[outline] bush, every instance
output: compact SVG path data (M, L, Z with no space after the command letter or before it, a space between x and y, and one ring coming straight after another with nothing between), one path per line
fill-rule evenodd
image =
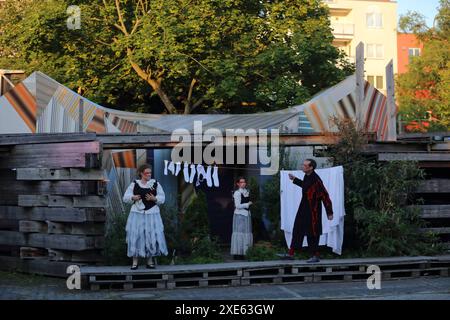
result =
M275 246L269 242L259 241L252 247L247 250L246 258L250 261L261 261L276 260L281 259L276 254L285 253L287 248L282 248Z
M325 155L333 158L334 164L344 166L346 220L346 229L345 233L346 243L355 249L364 249L369 255L380 256L430 254L439 252L442 247L437 244L437 238L432 235L420 233L419 228L423 227L425 222L421 219L417 208L408 206L411 202L411 193L424 176L423 171L419 169L416 162L408 161L379 162L374 158L365 155L362 151L365 144L367 143L364 132L357 130L355 124L349 120L335 121L341 134L341 140L335 145L329 146Z
M129 209L126 213L114 213L109 216L106 226L105 242L105 246L103 252L104 257L107 264L112 265L120 265L129 264L129 259L127 256L126 231L125 230Z

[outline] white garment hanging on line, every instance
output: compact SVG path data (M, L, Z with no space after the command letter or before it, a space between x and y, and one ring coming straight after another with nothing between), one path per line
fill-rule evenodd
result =
M193 183L195 176L197 176L196 186L199 186L202 181L206 180L207 186L210 187L214 186L217 187L220 185L217 166L212 167L207 165L206 171L203 165L199 164L198 165L185 163L184 161L183 166L183 173L184 179L186 183ZM173 175L177 176L181 170L181 162L173 162L168 160L164 160L165 165L164 168L164 175L168 175L169 170Z
M189 171L189 164L186 162L184 162L183 165L183 173L184 179L186 183L189 183L190 178Z
M343 168L342 166L315 170L322 180L324 185L328 192L332 203L333 211L333 218L330 222L326 215L326 211L322 203L322 234L319 240L319 245L326 245L332 248L334 253L341 254L343 241L345 209L344 206L344 191ZM289 179L288 174L290 173L303 180L304 174L301 170L293 171L282 170L280 173L280 189L281 211L281 228L284 232L287 246L290 247L295 219L302 196L302 190ZM303 242L303 246L307 245L306 236Z
M175 172L175 164L171 161L170 161L168 166L168 170L172 173L173 176Z
M180 162L176 162L175 165L176 165L175 174L173 175L178 176L179 173L181 169L181 164Z
M219 187L219 181L218 172L218 168L219 167L215 166L214 165L213 170L212 176L214 184L215 187Z
M169 161L168 160L164 160L165 165L164 168L164 175L168 175L168 163Z

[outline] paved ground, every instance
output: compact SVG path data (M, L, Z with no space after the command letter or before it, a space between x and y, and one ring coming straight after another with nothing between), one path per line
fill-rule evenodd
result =
M90 300L109 299L113 300L124 299L175 300L257 300L271 299L276 300L340 299L358 300L362 299L401 300L450 300L450 277L436 278L426 278L383 281L380 290L368 290L365 282L325 283L312 283L273 285L258 285L238 287L204 288L165 290L135 290L131 291L105 290L95 292L82 290L68 290L63 279L50 278L12 273L0 272L0 299L4 300L21 299L46 300Z

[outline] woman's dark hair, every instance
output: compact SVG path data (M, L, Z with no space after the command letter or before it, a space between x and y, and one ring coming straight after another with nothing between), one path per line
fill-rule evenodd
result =
M147 169L153 170L152 169L152 167L148 164L142 164L144 165L140 165L137 169L137 175L140 179L141 178L141 174Z
M241 180L245 180L246 182L246 178L242 176L239 176L236 180L235 184L236 183L237 185L240 181Z
M241 181L239 180L243 180L247 181L245 177L241 176L239 176L235 181L235 190L237 190L240 188L236 185Z

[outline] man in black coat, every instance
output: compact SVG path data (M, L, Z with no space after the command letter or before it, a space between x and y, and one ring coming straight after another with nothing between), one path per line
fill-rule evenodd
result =
M297 185L302 188L302 199L298 209L294 224L290 249L288 254L288 258L293 259L295 250L301 250L304 237L307 236L309 251L312 257L306 262L313 263L320 261L318 249L320 236L322 233L322 201L326 210L328 219L332 221L333 215L332 204L328 193L321 179L314 170L317 165L314 159L306 159L303 164L303 171L305 174L303 181L289 173L289 178Z

